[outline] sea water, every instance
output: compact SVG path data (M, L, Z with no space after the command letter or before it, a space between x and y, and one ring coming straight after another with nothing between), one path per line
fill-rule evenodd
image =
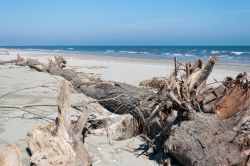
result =
M245 64L250 64L250 46L5 46L1 48L14 49L29 50L55 52L64 52L80 54L85 53L83 54L106 56L133 57L138 58L163 59L171 59L176 56L179 60L193 60L197 58L203 59L207 59L210 55L217 55L220 62L225 62Z

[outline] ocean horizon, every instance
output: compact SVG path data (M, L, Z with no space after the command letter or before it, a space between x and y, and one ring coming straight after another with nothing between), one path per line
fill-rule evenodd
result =
M13 49L31 51L55 52L80 54L97 55L104 56L127 57L139 58L154 59L172 59L174 56L181 60L193 60L197 58L203 59L207 59L210 55L217 55L220 61L220 62L224 62L250 64L250 46L79 46L65 45L63 46L0 46L0 48L9 49Z

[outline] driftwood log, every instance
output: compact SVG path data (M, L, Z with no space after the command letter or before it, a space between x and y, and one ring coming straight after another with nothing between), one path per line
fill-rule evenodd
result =
M165 146L168 153L174 156L181 164L186 165L208 166L225 165L243 165L244 161L240 154L241 154L241 150L240 146L233 142L236 135L236 131L229 129L226 124L219 119L216 115L213 115L201 113L192 114L188 117L191 118L187 121L184 121L177 125L172 128L173 131L170 134L168 138L165 142Z
M18 63L23 61L25 60L18 55L16 59L5 61L0 61L0 65L2 65L10 63Z
M102 80L100 77L91 75L84 73L79 73L72 69L64 69L66 62L65 58L59 57L55 57L49 61L49 65L43 64L35 60L31 59L27 59L26 65L30 67L39 71L47 72L53 75L60 75L67 80L71 82L74 87L86 95L95 99L105 108L112 112L119 114L124 114L129 113L136 117L138 117L140 114L138 107L141 101L152 94L152 92L130 85L123 83Z
M77 122L73 123L70 118L70 114L69 110L70 106L69 97L70 99L70 93L68 84L64 80L61 84L60 91L58 99L58 117L55 124L46 124L34 129L27 134L27 140L28 146L31 152L31 162L37 166L52 165L83 166L87 166L91 165L91 161L87 151L84 146L83 137L82 132L88 117L89 113L87 112L83 113L81 117Z

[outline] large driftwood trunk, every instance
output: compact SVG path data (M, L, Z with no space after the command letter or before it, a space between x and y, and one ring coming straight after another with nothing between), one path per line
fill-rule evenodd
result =
M124 114L129 113L136 117L140 114L138 107L141 101L153 93L144 89L141 89L137 87L123 83L111 81L102 80L100 77L91 75L84 73L79 73L72 69L64 69L66 61L61 57L55 57L49 61L49 65L42 64L36 60L30 59L27 60L27 66L36 70L41 71L47 72L53 75L60 75L67 80L71 82L74 87L86 95L95 99L105 108L114 113L120 114Z
M249 117L239 118L239 121L246 121L242 128L235 131L233 128L239 124L231 120L231 123L222 121L219 117L213 114L206 114L201 112L219 112L220 118L228 118L234 116L239 112L249 106L250 96L249 83L245 75L239 74L235 80L227 78L222 84L216 87L207 86L206 81L214 66L216 57L211 57L202 69L201 61L197 61L193 66L189 63L181 66L186 66L185 71L181 77L178 77L178 66L170 77L156 78L152 80L144 81L142 84L158 89L157 93L141 103L140 107L146 119L144 120L143 137L148 136L146 139L150 146L155 142L166 140L164 144L168 154L173 155L182 165L200 165L204 166L213 165L244 165L248 158L244 154L247 150L243 152L242 147L244 145L245 149L249 148L249 134L245 135L246 131L241 129L246 128ZM236 143L235 138L238 138L238 141L243 143ZM237 137L237 133L242 133Z
M91 165L91 161L87 152L84 146L82 132L88 117L88 112L84 113L81 117L76 123L72 124L69 111L70 103L69 101L70 95L69 87L65 80L63 81L60 88L60 92L58 100L58 118L55 124L47 124L34 129L27 134L27 140L28 146L32 154L30 162L38 166L51 165L83 166L87 166Z
M114 113L120 114L124 114L129 113L136 117L140 116L140 111L139 113L138 106L140 105L140 101L141 101L147 97L150 93L150 92L143 90L128 84L115 82L101 82L96 84L90 85L81 85L79 90L88 96L98 100L100 104L110 111Z
M241 152L240 146L233 142L234 138L237 134L233 130L228 128L226 124L219 119L216 115L212 115L201 113L190 114L190 120L181 122L180 125L173 126L173 130L165 142L165 146L168 152L176 158L181 164L186 165L208 166L225 165L243 165L243 159L240 154Z

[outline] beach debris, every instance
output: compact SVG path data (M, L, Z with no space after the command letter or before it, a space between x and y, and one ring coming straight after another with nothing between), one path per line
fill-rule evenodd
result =
M222 108L218 110L221 114L224 110L223 118L235 116L237 112L244 110L249 105L249 85L245 75L238 75L235 81L231 78L227 78L216 87L206 84L206 80L212 71L217 58L213 56L209 58L207 63L203 66L201 60L196 60L194 64L189 63L182 64L176 61L175 69L169 77L153 78L142 83L149 88L157 89L157 93L146 100L142 101L139 107L144 116L140 120L142 128L143 137L147 143L149 147L153 147L156 154L164 143L168 156L169 155L174 156L175 160L184 165L226 165L230 164L235 165L242 165L245 160L243 153L241 149L242 144L239 144L233 141L236 137L238 131L228 125L229 123L233 123L237 124L235 120L228 122L222 121L215 115L205 113L213 113L217 108ZM246 135L243 140L246 140ZM249 144L246 146L249 148ZM231 96L233 94L237 95Z
M237 132L237 134L235 138L235 142L240 145L245 156L250 156L250 147L249 149L250 143L250 107L248 107L248 108L241 112L240 118L237 118L240 120L235 127L235 129Z
M65 67L66 61L63 57L59 56L53 56L53 57L49 59L49 63L47 64L42 63L35 59L28 58L25 62L25 60L21 58L23 60L20 62L16 63L16 65L23 66L29 66L31 68L36 70L40 72L49 72L51 74L56 75L60 75L61 69Z
M236 78L235 80L230 80L230 87L227 94L218 102L215 104L215 108L214 109L221 119L226 119L230 118L239 112L249 107L250 105L250 82L248 81L246 73L240 73Z
M2 65L10 63L18 63L24 61L24 59L22 58L18 55L17 54L17 58L13 60L4 61L0 61L0 65Z
M112 112L119 114L131 114L134 116L140 116L140 111L137 106L139 106L140 101L153 94L153 92L130 85L125 83L121 83L113 81L107 81L100 78L100 76L86 73L78 72L74 69L64 68L67 61L55 60L53 59L62 59L64 58L57 57L50 60L48 65L40 63L36 60L30 59L26 61L28 62L32 61L32 63L27 63L27 66L36 70L40 72L47 72L53 75L59 75L72 83L76 89L77 89L88 96L93 98L97 100L102 106Z
M205 64L198 58L195 62L180 63L175 57L174 64L174 70L170 76L162 77L155 77L151 80L142 81L141 87L136 87L128 84L103 80L99 76L80 72L78 72L74 69L64 68L66 63L58 58L53 58L49 63L43 71L55 75L59 75L70 81L75 88L79 91L94 99L93 102L97 102L109 111L118 115L129 114L137 121L136 125L132 125L131 118L120 120L120 124L116 125L117 129L112 131L130 131L128 128L135 128L131 131L136 131L135 135L140 135L147 145L149 150L152 148L154 153L162 164L170 164L176 162L185 165L243 165L248 162L250 145L249 136L250 127L249 101L249 84L246 73L239 74L236 79L229 77L215 86L206 82L213 69L217 59L217 56L211 56ZM120 132L117 140L129 138L134 135L125 136L129 133ZM98 122L90 118L88 122L95 123L100 123ZM39 130L45 132L47 131L46 127ZM41 162L41 154L38 153L39 159ZM33 65L26 64L37 70ZM68 147L72 147L69 143ZM168 157L172 157L170 161Z
M125 140L137 135L138 131L137 130L138 125L136 120L132 115L128 114L124 115L122 115L118 122L115 123L110 125L109 130L110 137L114 140L118 141L121 140Z
M2 49L1 47L0 51L0 55L9 55L9 51L6 49Z
M212 114L200 113L190 113L188 121L183 121L179 124L172 127L172 129L164 143L165 147L169 154L173 155L182 165L205 165L203 166L212 165L228 165L229 163L232 165L243 165L244 161L241 155L241 147L237 144L233 142L236 132L231 129L227 127L226 123L218 119L216 115Z
M47 65L45 65L41 63L36 60L32 59L28 58L30 59L26 59L28 60L25 62L27 66L28 66L33 69L35 69L40 72L44 72L48 70L47 67L48 69ZM22 63L21 65L23 65Z
M150 80L145 80L140 82L139 85L139 86L150 87L155 89L158 90L164 85L165 85L167 80L166 81L166 77L154 77Z
M22 166L22 162L21 153L17 146L13 144L9 144L7 145L6 145L4 149L0 154L0 165L3 166Z
M68 83L66 81L62 81L59 94L58 101L58 117L55 123L46 124L38 127L27 133L27 138L26 138L28 146L31 152L31 163L32 163L38 166L49 165L64 165L71 166L80 165L87 166L91 165L91 160L89 155L84 145L84 135L81 135L86 122L90 112L84 112L81 117L77 122L72 122L70 118L69 112L70 104L69 100L70 96L70 92Z

